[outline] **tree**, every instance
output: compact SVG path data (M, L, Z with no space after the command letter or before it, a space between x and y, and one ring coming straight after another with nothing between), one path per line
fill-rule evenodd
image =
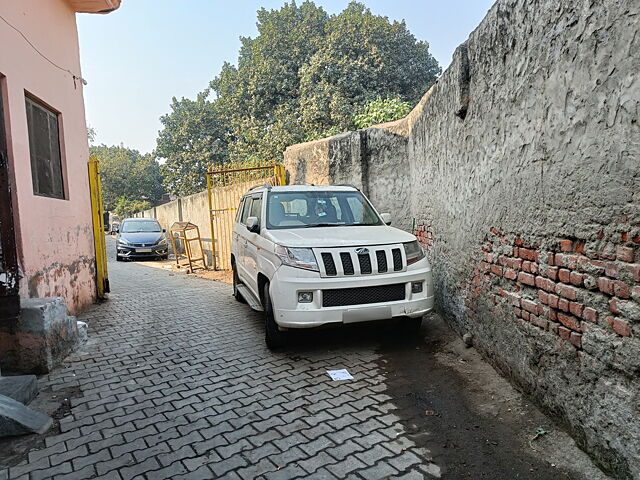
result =
M441 70L436 61L428 51L428 44L417 40L408 30L404 22L390 22L388 18L374 15L362 3L352 2L339 15L333 16L326 26L327 34L320 48L301 71L301 97L302 119L305 130L309 133L323 132L333 127L348 130L354 128L354 115L365 105L378 97L396 97L414 106L424 93L435 81Z
M320 47L325 34L325 26L329 18L325 11L309 0L298 6L295 2L286 3L278 10L260 9L257 14L258 36L254 39L243 36L237 67L225 63L219 76L211 82L211 87L217 94L217 104L230 126L232 140L229 145L229 157L234 162L279 160L286 146L301 141L305 135L299 120L300 114L300 70Z
M87 135L89 144L92 145L95 141L97 134L96 130L92 127L88 125L87 126Z
M378 124L392 121L400 119L408 115L412 108L410 102L403 102L399 97L383 99L379 97L363 107L361 112L356 114L353 120L355 125L359 128L366 128Z
M159 133L156 150L153 155L165 161L160 168L166 189L176 195L188 195L203 190L206 185L206 170L211 164L223 163L228 160L227 145L229 138L228 125L221 118L216 104L208 100L209 92L208 89L198 95L196 100L172 98L171 113L160 118L163 128Z
M120 146L110 146L103 145L90 147L90 153L97 155L100 161L103 201L106 210L112 210L115 206L118 198L123 196L131 200L155 202L161 198L164 192L158 163L148 154L143 156L139 151Z
M165 160L162 171L167 190L179 195L194 193L204 188L206 166L227 162L251 164L280 161L284 150L288 145L357 128L354 115L363 113L363 108L378 98L392 100L387 107L404 109L405 101L413 107L442 71L429 52L427 43L417 40L408 30L404 22L390 22L388 18L374 15L362 3L352 2L338 15L329 15L310 0L299 4L292 0L276 10L260 9L257 13L258 34L255 38L243 37L236 65L225 63L219 75L210 82L211 100L207 89L195 99L173 100L170 113L162 117L163 129L159 135L156 156Z
M152 207L151 203L147 201L142 201L133 199L125 195L121 195L117 200L113 209L114 212L120 219L133 216L134 214L148 209Z

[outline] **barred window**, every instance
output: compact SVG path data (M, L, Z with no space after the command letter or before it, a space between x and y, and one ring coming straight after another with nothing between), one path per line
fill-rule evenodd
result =
M33 188L34 194L61 199L65 199L62 168L58 114L29 97L26 97L26 107L28 127L30 156Z

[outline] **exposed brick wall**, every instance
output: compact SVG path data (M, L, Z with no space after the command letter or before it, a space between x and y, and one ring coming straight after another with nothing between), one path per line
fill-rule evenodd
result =
M525 243L522 237L512 234L505 234L493 228L482 248L481 257L466 288L468 293L465 305L473 313L477 313L476 304L478 295L490 295L494 309L512 310L514 320L526 322L555 335L567 345L573 346L579 356L582 349L582 334L596 328L604 335L632 336L634 323L640 321L640 260L640 250L625 232L618 237L618 242L600 239L590 242L572 239L561 239L556 242L547 241L544 249L533 243Z
M429 225L423 224L418 224L412 233L417 237L418 241L424 250L428 252L434 243L434 237Z

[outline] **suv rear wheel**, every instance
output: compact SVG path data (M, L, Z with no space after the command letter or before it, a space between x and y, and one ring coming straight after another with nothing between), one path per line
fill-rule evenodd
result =
M285 345L286 339L286 333L279 330L274 318L272 305L269 292L269 283L265 283L263 287L263 297L265 320L265 338L266 344L269 349L276 349Z

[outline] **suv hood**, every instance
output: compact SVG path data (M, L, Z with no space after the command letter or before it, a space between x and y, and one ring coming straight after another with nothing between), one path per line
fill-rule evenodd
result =
M288 247L321 247L325 248L336 247L382 245L409 242L416 240L415 236L400 229L384 225L376 226L354 226L320 227L267 230L263 230L263 235L278 244Z

